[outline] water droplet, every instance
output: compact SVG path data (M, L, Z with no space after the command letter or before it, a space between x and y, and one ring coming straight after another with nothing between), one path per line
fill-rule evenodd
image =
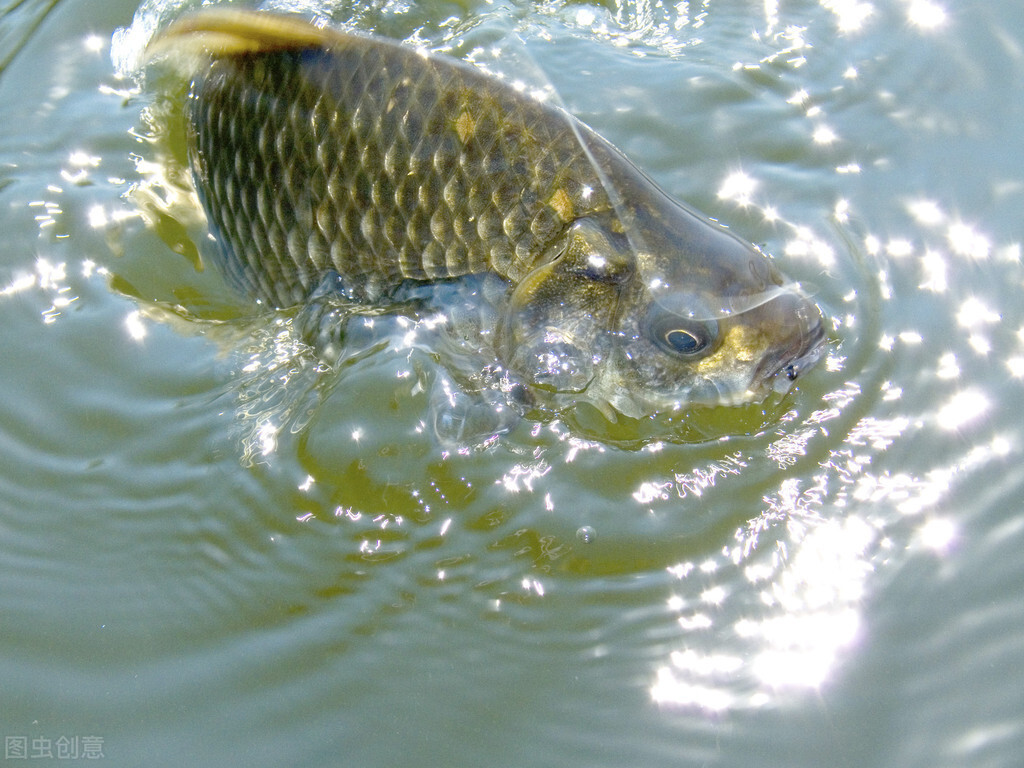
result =
M592 543L596 535L594 528L590 526L582 526L577 530L576 535L577 539L584 543Z

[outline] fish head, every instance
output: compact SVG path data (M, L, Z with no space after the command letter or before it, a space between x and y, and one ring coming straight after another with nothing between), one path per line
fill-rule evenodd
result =
M827 341L820 309L796 285L786 282L765 253L681 205L668 214L646 211L624 227L617 215L597 215L578 220L570 226L558 257L535 269L513 289L498 329L498 349L509 371L533 387L580 400L636 418L693 405L738 405L763 400L772 393L786 394L797 379L821 358Z

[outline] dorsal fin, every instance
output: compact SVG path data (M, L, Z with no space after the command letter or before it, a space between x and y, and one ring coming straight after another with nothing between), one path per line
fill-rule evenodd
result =
M146 50L147 62L162 57L196 54L214 57L249 53L331 46L343 43L347 36L329 28L317 26L301 16L293 16L222 7L213 7L189 14L177 20L152 40Z

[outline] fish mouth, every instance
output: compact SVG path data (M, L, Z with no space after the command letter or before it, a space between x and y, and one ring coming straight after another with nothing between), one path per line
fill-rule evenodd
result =
M778 369L768 379L771 383L771 388L780 395L785 395L805 371L815 366L823 356L826 348L824 330L821 329L820 337L816 344L810 348L803 354L793 359Z
M780 304L778 311L786 314L791 322L795 318L795 328L776 352L764 361L753 378L762 391L772 390L781 395L785 395L805 372L815 366L824 355L827 345L827 338L821 311L815 304L801 294L794 293L775 299Z

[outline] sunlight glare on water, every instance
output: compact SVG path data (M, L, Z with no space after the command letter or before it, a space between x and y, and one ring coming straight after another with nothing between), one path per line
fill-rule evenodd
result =
M927 30L939 28L947 22L947 12L942 6L929 0L911 0L907 9L907 17L909 22L916 27Z
M684 630L708 636L706 656L694 650L692 637L657 670L649 693L656 702L716 712L777 704L786 689L818 688L827 683L837 660L854 650L862 638L861 609L877 566L904 548L922 547L939 558L952 555L958 538L957 526L947 517L930 515L972 472L1001 461L1020 447L1002 437L993 438L992 447L969 448L951 466L919 476L882 468L875 453L935 439L935 431L964 435L984 424L996 406L983 377L968 376L959 360L981 359L1006 344L991 337L1002 332L1003 313L982 296L962 295L950 276L965 263L991 262L996 252L1010 255L1003 263L1016 263L1019 243L994 244L981 228L948 215L939 201L923 196L904 206L920 230L906 237L890 236L884 248L870 232L862 234L864 253L887 259L879 289L881 302L891 302L896 295L888 283L910 274L922 296L951 294L955 325L968 331L951 350L954 338L924 324L880 337L881 347L893 354L926 354L937 337L944 340L932 365L937 380L952 384L930 415L928 405L904 398L907 387L881 382L882 402L898 403L905 413L885 418L867 416L851 427L841 445L831 448L809 480L785 479L776 493L766 496L763 513L737 532L737 544L723 552L716 571L736 567L759 593L757 601L740 592L724 591L713 604L717 610L730 600L742 602L723 625L694 592L681 589L669 601ZM790 434L774 444L766 455L800 459L851 403L871 393L851 389L852 397L788 427ZM719 197L743 208L760 208L766 221L780 221L779 206L753 197L762 184L746 172L732 172L720 186ZM812 118L809 141L826 148L841 142L819 101L803 88L787 100ZM786 244L787 257L811 257L825 267L835 266L836 257L828 238L796 224L797 237ZM868 27L876 9L871 3L821 3L835 15L839 30L850 35ZM943 9L933 3L913 2L906 9L913 26L932 31L949 21ZM672 491L672 483L646 481L634 497L645 504ZM839 325L855 331L870 310L862 301L870 297L870 287ZM835 208L835 221L849 227L857 218L856 202L847 196ZM911 538L897 533L903 516L922 519ZM684 585L697 571L683 563L670 567ZM864 163L849 154L835 169L841 174ZM777 23L775 4L768 5L768 34ZM1010 358L1010 370L1024 370L1018 358Z

